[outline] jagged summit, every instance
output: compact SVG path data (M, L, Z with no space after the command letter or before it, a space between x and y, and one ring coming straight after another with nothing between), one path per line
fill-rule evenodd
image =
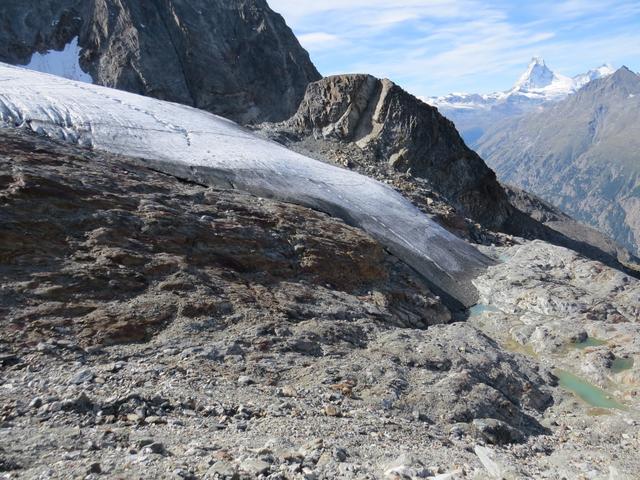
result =
M558 76L548 68L543 58L541 57L533 57L526 71L521 76L515 84L512 90L527 91L547 87L557 80Z
M388 79L379 79L370 75L349 74L329 77L310 84L296 115L275 128L290 137L328 139L357 147L357 153L351 150L349 155L352 159L362 155L366 158L362 163L384 170L388 168L400 172L410 172L412 176L427 179L437 191L468 216L482 223L498 227L510 216L508 202L493 173L475 153L467 148L452 124L436 112L435 108L421 102Z
M594 80L611 75L614 71L611 66L604 64L583 74L570 77L554 72L546 63L542 57L533 57L524 72L510 90L485 94L451 94L441 97L432 97L424 100L437 107L447 117L454 122L465 140L470 146L475 147L487 129L509 117L520 115L528 112L547 102L557 102L576 92Z

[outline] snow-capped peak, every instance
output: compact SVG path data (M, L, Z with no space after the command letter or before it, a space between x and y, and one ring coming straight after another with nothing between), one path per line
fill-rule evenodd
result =
M525 93L546 88L555 83L566 83L566 78L556 74L548 68L543 58L539 57L533 57L526 70L521 76L515 84L512 91L524 92Z
M609 76L615 73L615 69L609 64L604 64L599 67L595 69L590 70L586 73L578 75L573 78L576 90L580 88L590 82L590 81Z
M591 81L611 75L616 71L609 64L604 64L583 74L577 75L573 78L553 72L546 64L542 57L533 57L526 70L510 90L502 92L496 92L488 94L456 93L438 97L421 98L422 100L439 108L446 110L454 109L459 110L488 110L499 104L515 101L523 106L525 101L536 105L544 102L560 100L575 92Z

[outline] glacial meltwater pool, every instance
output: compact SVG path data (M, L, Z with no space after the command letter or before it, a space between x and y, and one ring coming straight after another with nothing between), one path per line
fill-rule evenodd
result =
M623 358L617 357L612 361L611 371L614 373L619 373L628 370L632 368L634 364L634 358Z
M485 313L500 312L500 310L494 306L482 304L477 304L469 309L469 317L476 317L480 316Z
M561 369L557 369L554 373L558 377L560 386L569 391L591 406L600 408L625 410L628 408L618 402L610 395L605 391L591 384L577 376Z
M586 339L580 342L576 342L571 345L574 347L580 349L585 349L589 347L595 347L603 345L607 344L607 341L592 337L587 337Z

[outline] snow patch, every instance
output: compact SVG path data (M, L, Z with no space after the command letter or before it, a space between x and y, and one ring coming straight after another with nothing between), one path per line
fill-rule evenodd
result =
M78 37L76 37L61 51L51 50L44 54L38 53L34 53L30 61L25 68L39 72L46 73L66 78L72 80L88 83L93 83L92 77L83 71L79 63L79 58L81 49L78 44Z

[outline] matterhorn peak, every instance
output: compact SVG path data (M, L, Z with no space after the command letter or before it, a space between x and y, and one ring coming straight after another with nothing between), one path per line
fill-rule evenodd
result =
M545 67L546 67L546 64L543 57L539 56L533 56L531 60L529 65L529 69L530 68L535 65L539 65Z
M524 92L549 86L556 78L556 75L547 67L543 58L538 56L534 56L529 64L527 69L518 80L514 86L513 90L522 91Z

